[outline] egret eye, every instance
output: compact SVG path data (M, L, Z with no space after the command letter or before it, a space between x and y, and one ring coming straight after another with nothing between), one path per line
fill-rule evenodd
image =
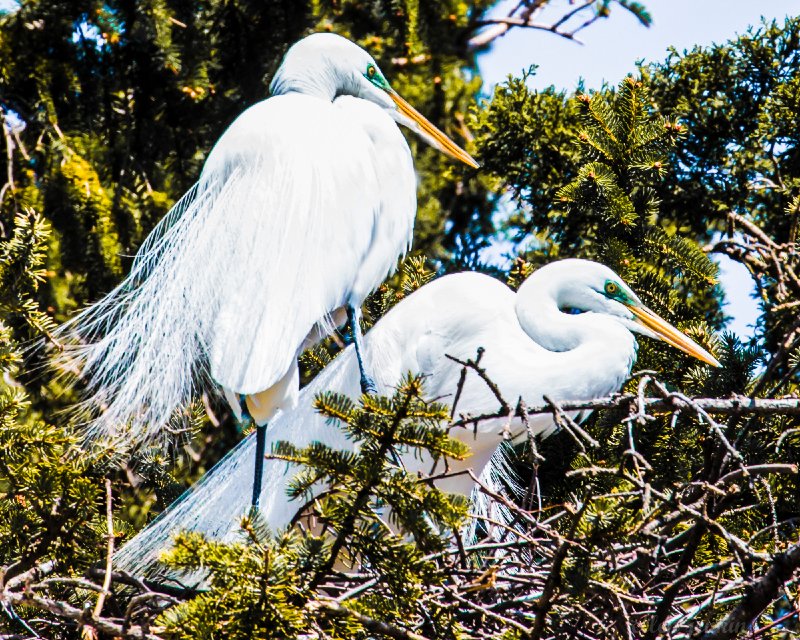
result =
M366 74L369 80L373 79L376 76L377 72L375 65L371 64L369 64L367 68L367 72Z
M605 284L605 293L609 296L614 296L618 294L620 289L618 285L612 281L607 281Z
M561 312L570 315L578 315L584 313L584 310L574 307L567 307L560 309Z

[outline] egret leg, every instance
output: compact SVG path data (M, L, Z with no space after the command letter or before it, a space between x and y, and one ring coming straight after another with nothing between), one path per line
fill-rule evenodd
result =
M359 321L359 310L353 306L348 306L347 311L348 318L351 328L351 332L352 340L355 345L356 355L359 367L360 375L360 382L362 393L367 394L374 394L377 390L374 382L366 373L363 358L363 337L361 333Z
M256 427L256 455L254 477L252 498L251 507L253 512L258 511L263 480L263 473L265 452L266 436L267 429L266 425Z
M254 471L251 505L251 515L253 515L258 511L263 481L263 474L266 438L267 424L263 425L256 425L256 447ZM241 418L241 425L243 430L247 427L249 423L254 421L249 412L246 402L246 396L240 396Z
M4 602L0 604L10 620L19 624L34 638L41 638L42 636L29 626L16 612L11 604Z

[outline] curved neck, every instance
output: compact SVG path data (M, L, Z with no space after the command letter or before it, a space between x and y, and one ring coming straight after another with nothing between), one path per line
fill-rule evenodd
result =
M636 341L634 336L623 324L612 317L598 312L588 312L573 316L559 311L559 294L564 292L563 283L529 278L517 292L516 313L521 328L533 342L553 353L549 357L535 358L523 365L531 368L533 379L538 381L542 390L556 398L571 399L593 399L618 391L629 376L636 358ZM542 371L544 365L550 371Z
M558 282L540 280L533 275L519 287L516 298L516 313L523 330L537 343L548 350L560 352L573 350L588 340L598 337L597 332L587 325L586 318L582 315L569 315L560 311L557 298Z
M565 291L564 283L557 279L537 278L535 273L518 290L515 306L519 323L527 335L539 345L553 352L572 352L580 359L583 352L595 354L602 353L611 358L618 355L619 361L632 364L636 353L636 343L634 335L620 322L606 314L591 312L574 315L561 312L559 295ZM594 362L586 362L589 367L596 366Z

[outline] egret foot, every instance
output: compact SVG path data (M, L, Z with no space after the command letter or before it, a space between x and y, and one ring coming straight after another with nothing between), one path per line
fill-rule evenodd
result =
M263 424L256 427L256 455L254 472L253 487L251 506L251 515L253 515L258 511L263 481L263 473L267 427Z
M362 394L375 394L377 390L374 381L369 377L365 375L362 370L361 375L360 383Z
M348 306L347 313L351 329L351 337L354 344L360 373L360 385L363 394L372 394L376 393L376 386L371 377L367 375L364 364L363 355L363 337L361 333L359 318L360 314L358 309L352 306Z

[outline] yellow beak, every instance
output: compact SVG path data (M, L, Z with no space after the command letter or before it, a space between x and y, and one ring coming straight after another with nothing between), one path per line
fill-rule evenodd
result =
M452 141L441 131L431 123L396 92L389 89L388 94L395 103L400 113L414 122L418 125L422 132L435 142L439 149L451 157L461 161L473 168L479 168L479 164L465 151Z
M650 330L667 343L700 360L715 367L721 367L720 363L706 350L649 309L643 306L626 305L636 318L636 322Z

